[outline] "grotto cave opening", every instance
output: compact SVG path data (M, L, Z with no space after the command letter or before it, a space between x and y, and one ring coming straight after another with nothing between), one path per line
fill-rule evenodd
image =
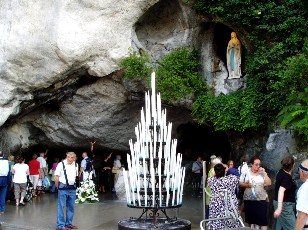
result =
M209 161L211 155L221 156L224 162L226 162L232 158L231 150L231 146L229 142L227 134L224 132L219 131L215 131L213 127L208 126L204 125L200 125L196 123L186 123L178 126L177 131L177 137L178 141L177 152L183 153L183 160L196 160L197 156L202 156L203 160Z

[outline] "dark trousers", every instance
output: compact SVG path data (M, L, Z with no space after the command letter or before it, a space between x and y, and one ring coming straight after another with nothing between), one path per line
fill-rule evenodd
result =
M193 183L195 194L198 194L200 192L201 188L200 189L201 184L202 174L200 173L194 173L193 178Z

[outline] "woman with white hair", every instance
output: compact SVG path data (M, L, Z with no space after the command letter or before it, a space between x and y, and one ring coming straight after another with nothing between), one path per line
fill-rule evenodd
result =
M220 159L215 156L215 158L213 158L211 157L210 165L210 169L208 173L207 179L208 179L214 176L215 175L214 166L217 164L222 163ZM210 196L207 194L211 194L211 190L209 186L208 185L207 183L206 190L206 211L207 209L206 214L206 219L210 218L209 217L209 210Z

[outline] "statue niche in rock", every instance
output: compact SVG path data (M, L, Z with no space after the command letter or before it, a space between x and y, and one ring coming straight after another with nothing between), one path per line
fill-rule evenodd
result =
M229 79L236 78L240 78L241 76L241 44L235 32L232 32L231 35L231 39L228 44L227 49L227 67L229 75L228 76Z

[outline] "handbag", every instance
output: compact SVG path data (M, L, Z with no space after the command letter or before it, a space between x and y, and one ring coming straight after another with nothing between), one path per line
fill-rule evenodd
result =
M38 180L37 189L39 191L43 191L44 189L44 188L43 184L42 179L40 179Z
M46 176L43 181L43 185L46 190L48 190L50 187L50 182L48 178Z

